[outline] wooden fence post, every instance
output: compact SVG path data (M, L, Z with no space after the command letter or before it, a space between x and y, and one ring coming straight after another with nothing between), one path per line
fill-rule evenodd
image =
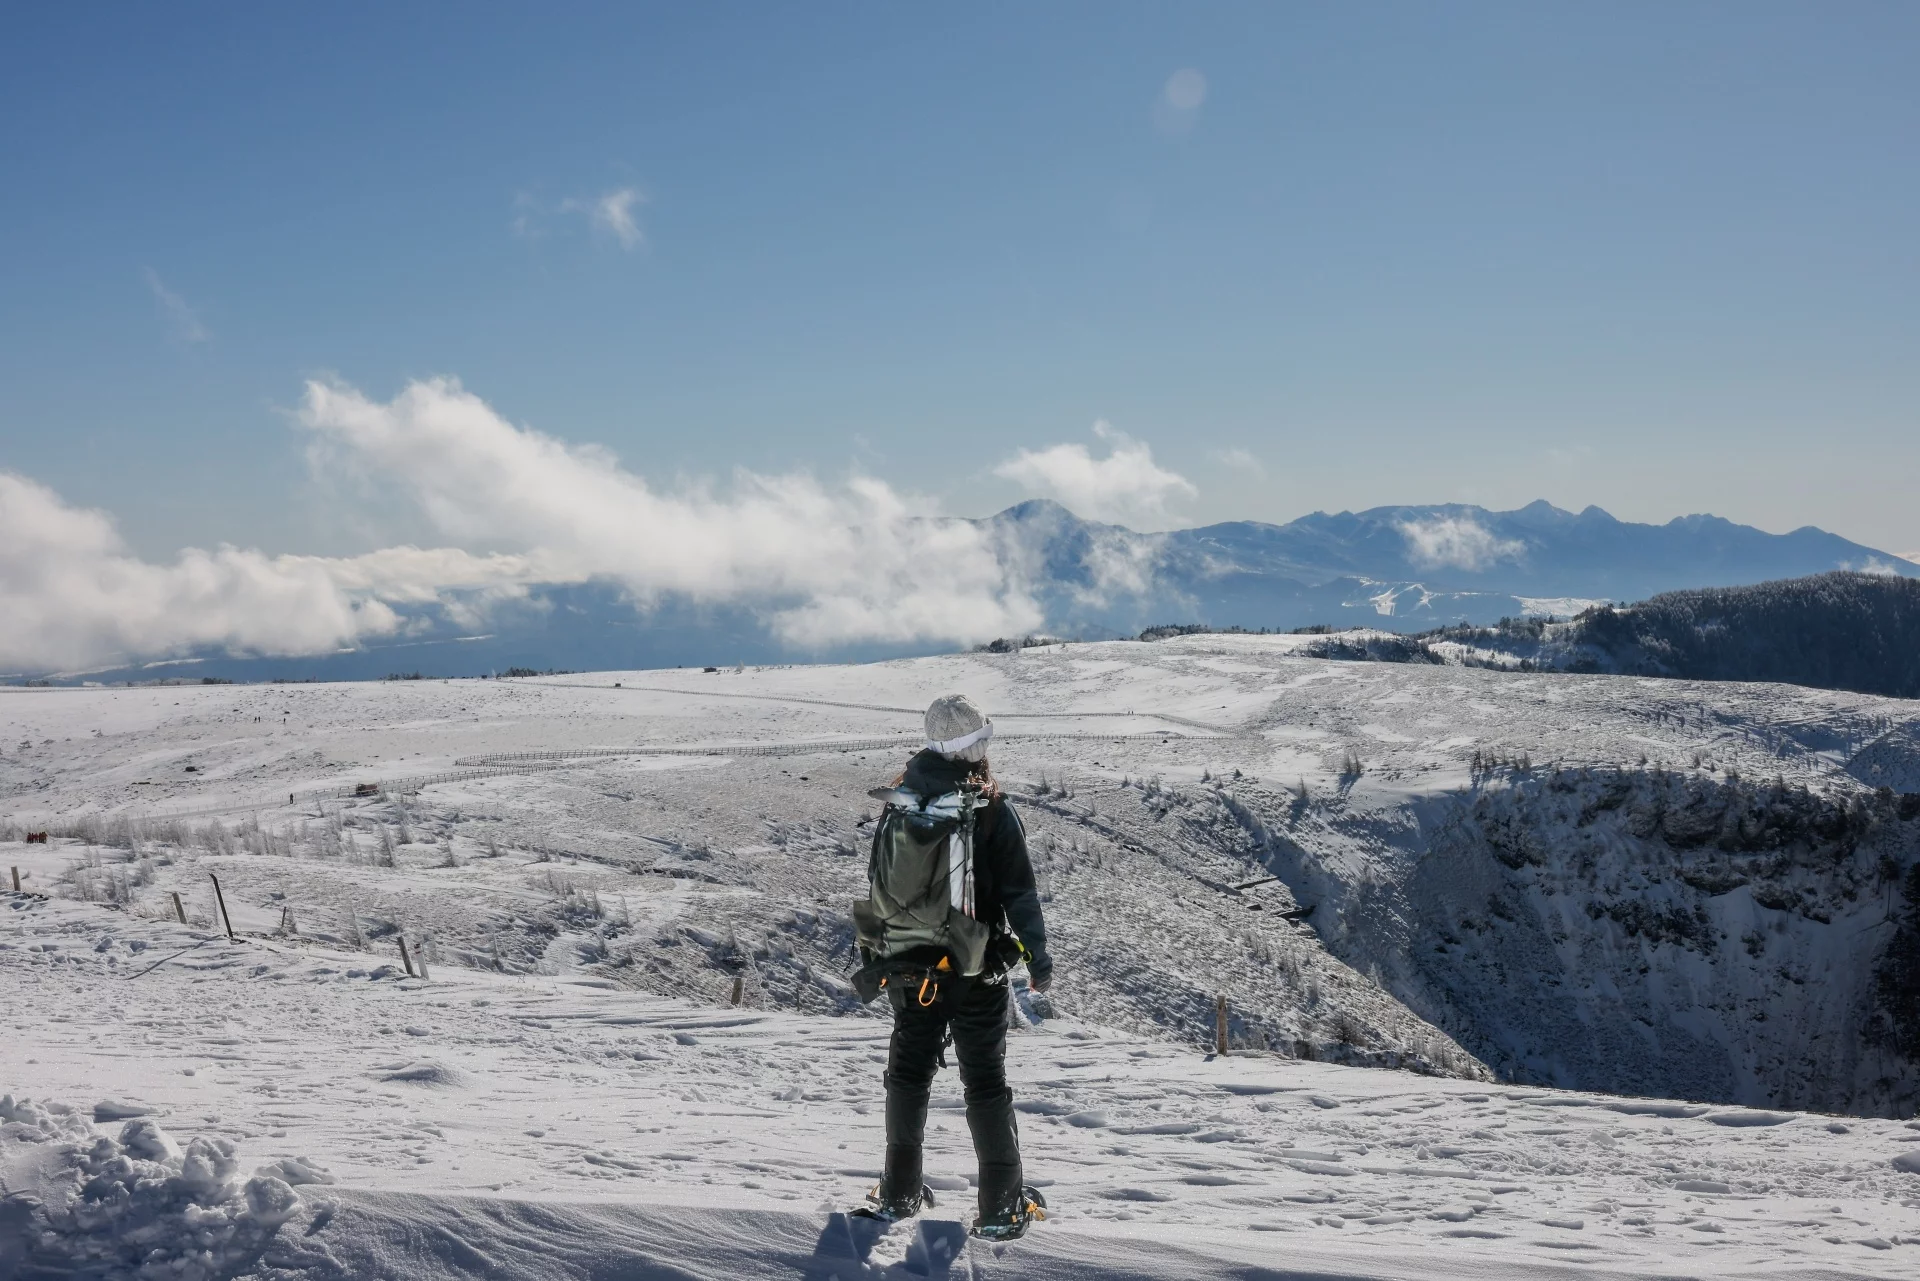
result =
M744 976L736 975L733 983L730 1004L738 1007L742 1002L744 991Z
M1215 1041L1216 1054L1225 1057L1228 1053L1228 1000L1224 994L1216 997Z
M12 879L12 888L15 893L21 892L21 880L19 870L17 866L11 867Z
M224 897L217 877L210 873L210 879L215 890L217 903L225 928L227 936L231 939L235 938L230 918L224 903Z
M404 935L398 935L398 946L408 977L416 977L411 956Z
M177 919L183 925L187 924L187 919L181 899L178 892L170 892Z
M419 978L424 981L428 981L429 977L426 950L417 940L413 946L414 958Z

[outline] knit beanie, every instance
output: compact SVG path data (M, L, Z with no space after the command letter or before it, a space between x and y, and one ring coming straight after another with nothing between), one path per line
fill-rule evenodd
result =
M992 732L991 722L964 694L950 694L936 699L928 708L925 715L925 728L928 748L949 759L973 763L985 759Z

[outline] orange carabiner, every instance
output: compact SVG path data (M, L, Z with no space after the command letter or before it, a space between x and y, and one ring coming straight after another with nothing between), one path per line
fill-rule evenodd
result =
M919 1005L923 1007L929 1007L938 999L938 988L933 982L931 974L924 978L917 997ZM933 986L933 996L929 998L928 993L929 986Z

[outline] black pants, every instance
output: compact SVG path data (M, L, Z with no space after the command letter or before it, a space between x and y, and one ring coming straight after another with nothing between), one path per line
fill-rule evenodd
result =
M950 1026L964 1093L967 1120L978 1161L978 1203L981 1214L993 1214L1012 1205L1024 1182L1011 1090L1004 1075L1009 993L1004 979L990 983L956 977L942 984L938 1001L922 1007L914 991L888 989L895 1018L885 1079L887 1147L882 1189L883 1196L913 1196L923 1184L922 1155L928 1101L946 1031Z

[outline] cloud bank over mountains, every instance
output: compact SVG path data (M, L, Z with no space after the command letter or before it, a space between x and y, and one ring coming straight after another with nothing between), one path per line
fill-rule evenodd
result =
M1502 561L1516 560L1526 553L1526 545L1521 540L1497 537L1473 516L1444 516L1430 519L1404 521L1397 526L1406 537L1411 558L1416 565L1433 568L1451 567L1472 571L1483 570Z
M105 513L74 507L42 484L0 471L0 674L111 670L186 655L320 656L301 670L367 669L383 645L447 646L494 632L495 662L582 665L756 654L754 661L961 645L1044 630L1096 638L1175 620L1281 628L1323 621L1409 630L1609 599L1633 599L1675 587L1733 585L1864 564L1920 576L1920 568L1813 528L1777 536L1705 515L1654 526L1620 522L1596 507L1574 514L1540 502L1508 513L1458 505L1307 515L1284 526L1242 521L1147 534L1113 521L1160 528L1197 487L1155 461L1149 447L1100 422L1095 450L1076 442L1021 450L993 470L1042 497L983 520L930 516L934 504L862 474L831 484L805 472L771 476L740 469L725 481L660 485L604 451L513 424L452 378L415 381L384 402L338 381L311 381L296 414L314 476L337 483L367 510L416 513L436 546L397 545L350 557L276 555L230 546L182 551L168 564L133 556ZM488 670L473 647L460 670Z
M1057 500L1077 514L1092 520L1122 522L1154 528L1166 521L1170 507L1182 499L1196 498L1199 490L1183 476L1155 464L1149 447L1100 421L1093 426L1094 435L1109 444L1107 456L1097 459L1083 443L1063 443L1039 450L1020 450L1014 457L995 468L995 474L1019 484L1032 493Z
M528 560L535 574L522 582L619 581L644 606L667 592L703 601L769 600L775 632L799 646L816 646L851 640L969 639L1039 625L1038 608L1008 573L985 532L969 522L917 519L928 503L902 496L880 480L856 475L835 488L803 473L772 477L737 469L726 492L698 486L665 493L597 447L575 446L508 422L453 380L414 382L386 404L339 384L311 383L299 419L313 434L316 467L348 467L399 488L448 539L506 544Z
M351 476L406 497L452 545L426 549L402 545L354 557L272 556L239 548L187 549L169 566L130 556L105 513L74 508L32 480L0 472L0 607L11 621L0 637L0 667L25 671L63 669L207 646L273 654L309 653L403 632L407 624L394 605L436 603L472 613L534 585L612 580L643 609L667 593L701 602L754 604L779 638L802 649L852 642L973 641L1037 628L1042 612L988 530L973 522L919 518L930 505L863 475L831 487L806 474L767 476L740 469L724 491L700 485L664 492L599 448L572 445L508 422L453 379L415 381L386 403L337 382L309 382L297 419L310 435L309 459L317 471Z

